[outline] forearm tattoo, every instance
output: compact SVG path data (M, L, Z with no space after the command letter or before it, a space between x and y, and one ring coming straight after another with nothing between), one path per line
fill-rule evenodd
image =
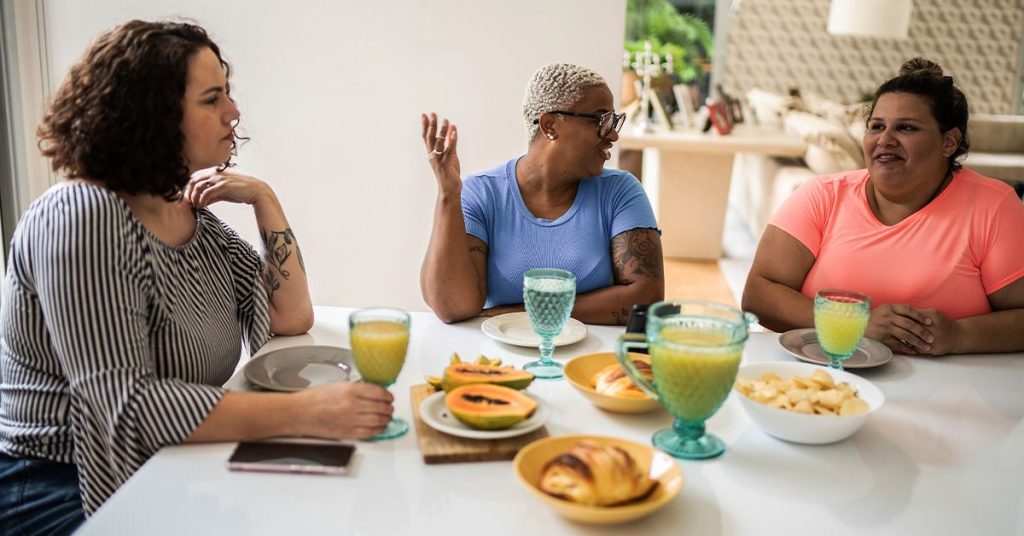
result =
M632 276L636 276L659 280L663 278L663 263L660 243L652 239L651 234L656 231L645 229L638 229L618 234L612 240L612 252L616 282L620 284L631 284L634 280Z
M291 272L285 268L285 264L290 257L295 254L301 270L306 273L303 259L294 234L290 228L279 231L270 231L260 227L261 239L263 243L265 264L263 274L264 284L270 298L280 287L280 279L288 280L291 276Z
M630 314L629 310L626 309L622 309L617 311L612 311L612 316L616 324L621 325L627 325Z

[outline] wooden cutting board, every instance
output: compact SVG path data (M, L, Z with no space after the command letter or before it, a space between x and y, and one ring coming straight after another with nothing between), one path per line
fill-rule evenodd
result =
M481 440L456 437L433 429L421 420L418 410L421 402L436 391L429 384L413 385L410 392L413 409L413 415L419 447L425 463L430 464L487 461L512 460L521 448L534 441L549 436L545 426L528 434L510 438L491 440Z

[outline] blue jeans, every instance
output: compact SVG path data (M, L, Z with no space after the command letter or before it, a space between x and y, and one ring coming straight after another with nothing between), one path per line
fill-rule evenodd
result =
M84 513L79 492L79 482L77 469L74 465L33 458L15 458L0 451L0 535L70 534L84 522Z

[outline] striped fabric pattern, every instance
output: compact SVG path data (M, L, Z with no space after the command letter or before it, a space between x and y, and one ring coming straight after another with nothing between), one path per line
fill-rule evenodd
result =
M229 227L205 209L196 211L197 225L193 238L182 246L170 247L145 230L116 193L84 182L58 185L34 202L22 218L12 241L0 307L0 450L14 456L41 458L78 465L84 509L89 516L160 447L180 443L203 421L224 392L220 386L230 377L239 359L243 339L251 354L269 338L268 297L260 279L261 257Z

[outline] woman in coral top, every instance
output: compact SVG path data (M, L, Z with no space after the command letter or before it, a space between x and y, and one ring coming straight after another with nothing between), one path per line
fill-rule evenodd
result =
M899 352L912 355L940 355L950 353L1010 352L1024 350L1024 206L1009 185L964 168L958 160L969 151L967 100L936 63L916 58L903 65L899 75L880 86L871 105L862 146L868 169L814 178L797 190L773 217L760 242L743 296L743 307L757 314L767 328L782 330L813 326L813 295L823 287L858 290L871 296L873 309L866 335Z

